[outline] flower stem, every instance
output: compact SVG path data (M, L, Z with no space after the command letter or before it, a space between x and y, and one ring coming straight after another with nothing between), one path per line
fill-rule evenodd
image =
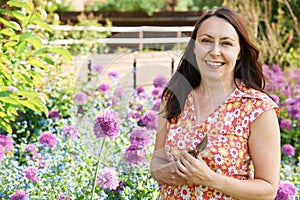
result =
M96 166L96 169L94 177L92 189L92 193L91 200L95 199L94 198L95 189L96 185L98 172L100 164L100 159L102 151L104 146L106 136L105 138L104 136L102 143L98 158Z

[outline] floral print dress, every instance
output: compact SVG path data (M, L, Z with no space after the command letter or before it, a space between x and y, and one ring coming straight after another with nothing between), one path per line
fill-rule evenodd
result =
M166 151L171 161L177 161L182 152L196 147L197 144L203 140L205 134L208 134L209 141L207 147L201 154L202 159L207 163L209 167L217 173L243 180L251 178L251 155L249 154L248 141L250 134L250 126L252 122L264 112L270 109L275 109L278 116L279 111L277 104L271 100L269 96L256 90L247 87L241 82L236 89L230 95L223 104L218 107L207 119L199 124L196 124L196 119L194 103L193 92L188 95L183 111L176 122L168 123L168 133L166 141ZM178 186L164 184L161 190L161 199L175 200L191 200L195 199L212 200L236 199L221 192L208 187L204 185L186 184Z

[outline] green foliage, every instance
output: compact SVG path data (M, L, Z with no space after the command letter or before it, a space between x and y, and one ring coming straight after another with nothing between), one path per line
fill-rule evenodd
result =
M262 52L262 57L263 63L270 64L275 63L279 64L283 68L296 68L300 66L300 27L299 18L300 14L299 8L300 4L300 0L293 0L289 1L285 0L267 1L268 0L258 1L251 1L253 0L241 1L237 0L233 1L224 0L224 5L231 7L240 12L244 18L252 34L252 38L257 41L258 46Z
M1 132L13 133L12 125L19 113L17 112L26 113L29 109L40 115L44 114L47 115L48 110L46 106L46 98L41 94L39 90L43 82L43 70L54 65L53 55L62 55L66 60L71 61L70 53L66 50L62 48L48 46L44 32L50 32L52 31L48 24L44 22L44 12L39 8L35 7L32 1L26 1L22 2L15 0L7 1L7 9L0 10L0 24L1 28L0 35L0 92L0 128ZM40 32L30 28L33 25L40 27ZM13 87L15 90L9 90L8 87Z
M220 7L223 1L223 0L187 0L178 0L176 5L175 7L175 11L198 11L208 9L215 7Z
M138 11L142 11L146 13L150 16L156 11L160 11L164 9L166 5L166 1L162 0L121 0L123 1L115 0L108 0L104 2L94 2L85 8L87 12L96 11L116 11L125 12Z

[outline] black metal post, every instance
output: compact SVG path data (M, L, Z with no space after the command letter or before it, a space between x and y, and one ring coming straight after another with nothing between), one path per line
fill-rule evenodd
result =
M137 86L136 85L136 59L134 59L133 66L133 86L134 90L135 90Z
M171 65L171 75L173 75L174 71L174 58L172 58Z
M88 81L92 80L91 79L91 62L92 64L91 60L88 60Z

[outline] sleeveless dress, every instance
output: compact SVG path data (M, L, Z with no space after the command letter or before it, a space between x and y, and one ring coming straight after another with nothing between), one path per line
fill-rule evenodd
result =
M243 180L253 178L251 156L248 147L248 141L250 134L250 126L252 122L264 112L274 108L278 117L279 111L277 104L267 95L259 91L246 87L243 83L239 83L237 88L233 91L223 104L218 107L205 121L196 124L196 118L192 91L187 97L184 108L177 121L173 121L167 125L169 131L167 136L165 148L168 156L171 161L177 161L183 151L195 148L198 143L202 141L205 135L208 134L209 141L207 147L200 155L210 168L217 173ZM177 200L226 200L234 198L219 191L208 187L204 185L186 184L178 186L163 184L161 190L161 194L160 199Z

